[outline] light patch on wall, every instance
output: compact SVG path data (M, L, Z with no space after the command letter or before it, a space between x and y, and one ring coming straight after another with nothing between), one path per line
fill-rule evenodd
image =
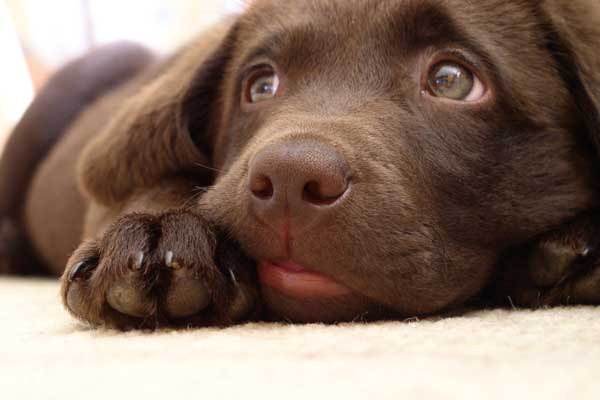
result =
M53 69L60 67L65 61L73 58L88 50L90 45L85 18L85 2L77 0L40 1L20 0L18 8L23 15L24 21L19 27L21 37L23 41L27 55L33 54L47 66Z
M19 119L32 99L33 95L33 89L26 64L15 31L4 4L0 2L0 49L2 49L2 61L0 64L0 147L8 130Z
M227 0L225 8L227 12L232 13L239 13L243 11L246 8L250 1L248 0Z
M93 41L97 44L109 43L120 40L128 40L142 43L158 52L167 53L172 51L180 44L191 38L195 34L221 18L225 11L225 5L224 1L155 0L133 1L111 0L88 0L89 12L93 29Z

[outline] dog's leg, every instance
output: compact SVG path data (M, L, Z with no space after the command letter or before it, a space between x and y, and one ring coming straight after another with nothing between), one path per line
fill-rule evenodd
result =
M13 219L9 218L4 218L0 220L0 274L13 274L26 275L36 273L41 270L32 251L29 246L24 228Z
M95 325L103 325L120 329L155 328L163 326L184 326L226 325L250 318L257 312L257 287L253 264L237 247L235 243L229 241L197 210L187 209L183 204L190 199L190 186L166 182L159 187L133 199L122 210L116 218L97 238L84 242L69 260L62 282L62 293L65 306L75 317Z
M0 273L21 274L43 270L34 266L35 262L22 221L23 208L27 191L36 170L47 155L85 108L94 102L98 97L121 84L144 69L153 60L153 56L146 50L137 45L123 43L102 47L68 64L55 74L36 97L10 136L0 159Z
M580 304L600 304L600 214L592 213L583 215L565 226L542 236L530 244L507 255L502 263L499 276L492 288L493 297L514 305L534 308L549 306Z

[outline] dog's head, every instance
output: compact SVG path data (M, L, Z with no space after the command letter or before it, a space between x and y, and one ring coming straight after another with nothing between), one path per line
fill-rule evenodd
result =
M144 132L133 137L149 143L140 155L131 155L136 184L150 184L171 173L203 164L214 170L212 185L199 203L259 263L264 299L272 313L295 320L344 320L372 310L388 309L406 316L428 314L461 304L485 286L502 251L570 218L595 204L593 162L599 133L600 76L600 7L590 0L505 0L312 0L300 1L258 0L243 15L211 32L212 39L202 38L172 60L161 77L132 106L118 128ZM130 176L110 177L113 192L103 194L107 200L123 198L132 186Z

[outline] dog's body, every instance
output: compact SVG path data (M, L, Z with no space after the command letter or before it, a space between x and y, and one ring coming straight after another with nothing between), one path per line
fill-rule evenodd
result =
M482 291L498 272L499 294L516 296L524 304L544 303L600 301L593 261L581 272L579 260L594 257L595 216L589 216L536 242L541 251L518 250L505 268L497 265L506 249L526 243L598 206L595 146L600 142L600 6L585 0L504 1L420 0L315 0L296 2L259 0L243 16L223 22L165 61L155 62L147 52L129 45L106 48L72 64L62 76L68 80L99 60L115 60L100 76L89 76L89 91L65 89L54 80L29 111L9 142L0 171L1 213L4 217L5 258L14 270L23 248L16 245L20 223L44 264L56 275L65 272L63 290L66 307L77 317L92 323L124 327L231 323L260 316L306 321L339 321L365 317L408 317L457 308ZM66 95L74 104L61 114L54 105ZM46 129L48 115L62 115L51 130ZM27 147L36 150L22 163Z

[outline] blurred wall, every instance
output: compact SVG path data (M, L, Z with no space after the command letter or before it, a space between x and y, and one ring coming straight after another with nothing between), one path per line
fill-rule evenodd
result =
M0 3L0 50L3 59L0 65L0 150L5 140L5 134L19 118L26 107L33 97L33 88L25 59L20 47L17 35L4 3Z
M96 45L122 40L131 40L143 43L160 52L168 52L194 34L220 18L225 13L242 9L244 1L239 0L0 0L5 3L15 24L25 53L35 74L57 68L67 60L76 56ZM36 75L34 82L39 86Z
M20 83L13 83L10 87L4 82L0 88L0 145L8 126L14 124L23 111L31 96L31 86L38 90L53 72L68 60L82 54L95 46L120 40L130 40L142 43L161 53L171 52L179 45L227 13L240 11L244 6L245 0L0 0L0 50L4 59L0 66L0 73L8 81L17 81L5 77L19 77Z

